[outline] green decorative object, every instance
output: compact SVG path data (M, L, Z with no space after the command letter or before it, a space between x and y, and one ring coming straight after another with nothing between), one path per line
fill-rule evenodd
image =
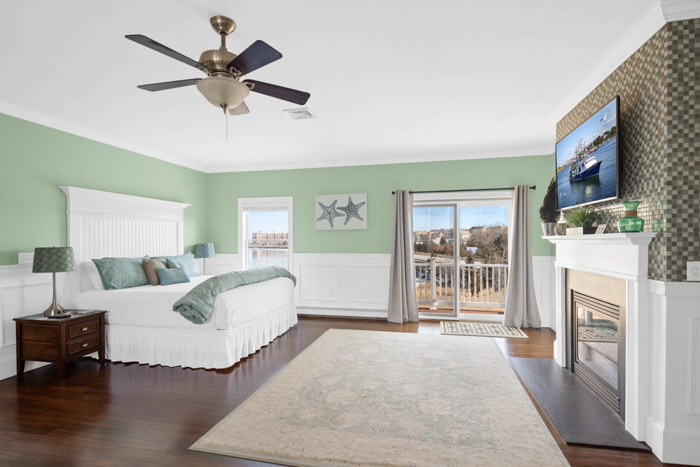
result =
M620 233L642 232L644 228L644 220L637 216L637 206L642 203L639 201L628 201L622 203L625 208L625 216L618 220L618 228Z
M200 244L195 244L194 249L194 257L203 259L203 274L207 275L206 274L206 258L215 257L215 251L213 243L204 243Z
M56 272L67 272L75 270L75 261L72 247L51 247L47 248L35 248L32 273L53 273L53 300L50 306L44 312L45 317L59 316L64 314L64 309L57 303L56 294Z

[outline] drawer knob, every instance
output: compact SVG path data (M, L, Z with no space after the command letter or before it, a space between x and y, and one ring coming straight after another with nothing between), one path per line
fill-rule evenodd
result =
M84 348L88 346L88 345L87 341L86 343L82 344L83 349Z
M81 331L83 331L83 332L88 330L88 329L87 325L86 327L83 327Z

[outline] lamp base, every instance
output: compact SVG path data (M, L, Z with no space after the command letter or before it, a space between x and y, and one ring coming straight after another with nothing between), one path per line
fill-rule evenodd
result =
M43 313L44 317L49 317L60 316L65 314L65 312L64 308L59 305L55 302L53 302Z
M56 276L54 271L53 276L53 299L51 305L42 313L47 318L56 316L63 315L65 312L64 308L60 306L57 302L56 295Z

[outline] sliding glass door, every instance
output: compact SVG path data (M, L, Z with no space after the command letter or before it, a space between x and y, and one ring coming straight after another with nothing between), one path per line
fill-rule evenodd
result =
M508 227L510 208L510 193L506 192L496 197L490 192L487 197L478 193L470 193L463 199L431 199L426 195L417 198L414 202L413 228L414 232L414 263L417 298L421 317L472 317L503 314L508 280Z
M455 251L454 235L456 222L456 205L425 205L416 207L413 214L414 236L414 255L417 296L420 311L437 315L446 314L455 314L455 293L454 284L457 267L457 257Z

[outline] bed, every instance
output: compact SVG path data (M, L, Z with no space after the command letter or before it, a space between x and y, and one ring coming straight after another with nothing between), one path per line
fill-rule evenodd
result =
M211 317L203 324L193 324L171 309L175 302L210 276L191 277L191 282L164 286L148 285L105 291L85 267L92 258L182 255L184 248L184 212L188 204L73 187L61 187L67 198L68 245L73 247L76 259L82 266L67 275L65 290L74 308L106 310L106 358L115 362L137 362L143 364L213 369L229 367L272 341L298 323L293 296L294 284L289 278L278 278L229 290L217 295ZM222 274L232 269L215 271Z
M207 322L200 325L192 323L171 309L173 304L190 290L211 276L191 277L191 282L164 286L144 286L115 290L89 290L80 294L74 299L73 306L77 309L94 309L107 310L106 323L106 359L117 362L135 362L153 365L178 366L196 368L227 368L266 345L298 323L293 298L294 283L288 278L279 278L230 290L217 296L212 315Z

